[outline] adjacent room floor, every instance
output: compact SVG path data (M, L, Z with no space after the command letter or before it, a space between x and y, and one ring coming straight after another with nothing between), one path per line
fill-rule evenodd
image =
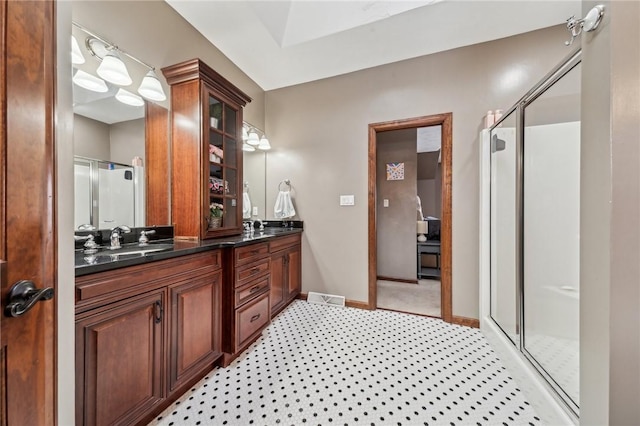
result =
M439 280L420 279L418 284L397 282L380 280L377 283L377 308L437 317L441 317L441 284Z
M448 324L436 319L381 310L372 311L316 305L301 301L295 301L272 322L260 339L226 369L215 369L154 421L150 425L331 425L396 425L457 425L480 424L537 425L542 423L479 330Z

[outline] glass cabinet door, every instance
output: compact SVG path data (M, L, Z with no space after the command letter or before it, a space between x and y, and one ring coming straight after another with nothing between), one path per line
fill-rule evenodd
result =
M210 216L208 232L218 229L229 229L239 227L238 213L241 207L238 197L238 151L239 147L236 140L238 129L238 111L212 95L208 93L208 114L209 120L208 124L209 132L208 144L209 156L209 178L208 187Z

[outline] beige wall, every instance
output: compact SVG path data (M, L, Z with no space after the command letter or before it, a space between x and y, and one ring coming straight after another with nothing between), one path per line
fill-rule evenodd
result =
M349 300L368 301L367 218L367 180L368 124L377 122L449 112L453 112L453 155L452 174L453 196L453 315L478 318L478 172L478 140L484 116L489 109L507 109L541 78L570 51L563 45L567 29L560 26L495 41L439 53L319 81L267 92L266 97L267 132L274 143L267 172L267 199L275 199L274 191L278 180L290 177L297 190L297 210L305 225L303 248L303 292L316 291L344 295ZM356 206L349 209L338 207L339 194L355 194Z
M74 155L95 159L109 160L111 155L110 150L110 125L75 114L74 113L73 146Z
M110 127L110 160L116 162L124 164L131 165L134 156L140 156L143 160L143 165L146 165L145 158L145 119L138 119L112 124Z
M417 261L416 256L416 227L417 157L416 147L417 133L416 129L408 129L377 133L377 275L381 277L409 280L416 280ZM386 163L404 163L404 180L397 180L387 181L386 176ZM383 207L383 199L389 200L389 207Z
M640 152L638 144L640 137L640 52L638 48L640 37L640 3L627 1L583 1L583 15L595 4L605 4L606 10L605 19L596 33L582 35L583 59L582 97L581 216L581 282L580 361L581 425L635 425L640 424L640 252Z
M160 0L146 1L72 1L72 16L74 21L84 26L147 63L154 66L166 92L169 97L169 89L160 72L161 68L198 57L239 88L250 96L253 100L245 110L245 119L260 128L264 128L264 91L166 3ZM162 105L166 108L170 107L169 98Z

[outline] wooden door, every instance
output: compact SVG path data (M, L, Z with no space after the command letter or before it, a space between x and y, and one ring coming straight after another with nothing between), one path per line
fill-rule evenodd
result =
M198 277L176 285L170 288L171 307L171 324L170 387L172 391L201 372L208 364L212 364L221 354L221 300L222 278L221 271L217 273Z
M76 324L76 425L87 425L135 424L164 398L163 384L164 320L164 291L159 291L144 296L95 309L79 315Z
M30 280L39 288L51 287L55 291L56 267L55 193L54 130L55 58L54 53L55 31L54 27L55 3L47 1L0 1L0 261L7 261L2 281L1 295L3 309L8 304L8 289L21 280ZM18 317L3 317L0 322L0 357L0 425L54 425L55 383L55 308L54 301L37 302L31 310Z
M285 299L285 287L286 283L285 281L286 277L285 272L285 251L281 251L273 254L271 258L270 271L271 286L270 295L270 301L271 315L275 314L284 303Z

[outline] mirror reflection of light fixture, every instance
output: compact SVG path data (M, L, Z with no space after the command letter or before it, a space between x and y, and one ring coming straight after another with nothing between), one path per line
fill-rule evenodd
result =
M78 69L72 79L75 84L81 87L94 92L104 93L108 91L108 88L105 82L101 79L86 72Z
M72 35L72 53L71 51L72 64L77 64L77 65L85 63L85 59L81 51L76 38Z
M117 100L127 105L138 107L144 105L144 100L139 96L124 89L120 88L115 96Z
M253 146L246 144L248 143L243 143L242 146L242 150L246 152L252 152L256 150Z
M115 49L108 52L107 55L102 58L102 62L97 69L97 74L105 80L120 86L127 86L131 84L132 80L124 63Z
M166 100L166 96L162 88L161 84L156 75L153 69L147 73L143 79L141 84L138 89L138 93L143 96L153 101L162 101Z
M270 144L266 136L263 135L259 142L258 147L261 150L270 150L271 148Z
M248 139L249 138L247 129L244 124L242 128L242 138L243 142L246 142Z

